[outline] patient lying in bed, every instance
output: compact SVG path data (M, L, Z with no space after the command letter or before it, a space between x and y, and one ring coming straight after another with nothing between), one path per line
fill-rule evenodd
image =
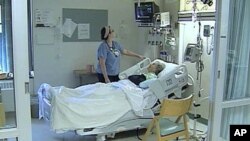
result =
M148 83L152 83L154 79L155 80L156 79L158 74L164 69L164 65L158 62L157 62L150 64L147 68L147 73L145 73L138 75L131 75L127 78L135 84L139 86L141 88L147 88Z

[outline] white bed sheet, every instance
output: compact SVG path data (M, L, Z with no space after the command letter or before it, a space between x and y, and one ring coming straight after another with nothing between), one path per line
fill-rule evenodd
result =
M120 80L119 82L109 83L110 84L99 83L86 85L73 89L67 88L63 86L59 87L52 87L48 84L42 84L38 92L40 97L45 97L51 99L51 111L51 115L50 119L51 123L51 127L53 131L71 130L103 126L107 125L116 121L130 110L133 110L135 114L139 116L143 116L143 109L147 108L149 100L152 102L153 97L149 95L150 91L141 89L134 84L128 80Z

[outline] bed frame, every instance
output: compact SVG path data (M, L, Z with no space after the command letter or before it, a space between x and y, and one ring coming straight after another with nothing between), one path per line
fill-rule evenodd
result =
M132 130L146 128L157 112L159 110L160 104L155 104L154 106L148 109L144 109L144 116L142 117L135 115L133 111L130 111L118 120L111 124L107 126L92 128L80 129L76 129L75 132L76 134L84 136L87 135L96 135L97 141L105 141L107 136L108 137L114 138L116 133ZM149 85L149 89L155 94L157 98L161 101L165 98L176 97L185 97L193 93L193 82L189 84L188 79L194 80L188 75L188 73L185 65L178 65L174 64L177 68L173 71L167 72L167 74L162 74L162 76L158 78L156 82ZM124 79L133 74L139 74L146 71L147 66L151 63L151 59L146 59L119 74L120 79ZM49 101L45 98L41 98L42 102L38 103L43 105L38 107L43 108L41 111L44 119L49 120L50 118L50 109L51 105ZM162 60L157 59L152 62L158 61L166 65L170 65Z

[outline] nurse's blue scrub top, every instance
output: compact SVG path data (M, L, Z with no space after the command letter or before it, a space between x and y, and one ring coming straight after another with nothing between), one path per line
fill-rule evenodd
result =
M117 42L116 41L112 41L112 47L109 47L109 46L106 41L103 41L99 46L99 47L97 51L97 58L98 62L96 68L96 72L102 74L101 67L99 63L99 58L101 57L105 59L106 60L105 63L106 67L107 75L112 75L110 76L118 75L120 71L120 66L121 52L123 51L123 47Z

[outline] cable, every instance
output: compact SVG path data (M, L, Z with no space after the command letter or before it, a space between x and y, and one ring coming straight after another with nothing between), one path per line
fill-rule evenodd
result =
M210 55L213 50L214 44L214 34L211 34L212 38L211 39L210 45L209 46L207 42L207 54ZM209 53L208 50L208 46L209 48ZM208 40L207 41L208 43Z
M199 32L198 36L200 37L201 24L200 20L198 23L199 27Z
M208 55L210 55L212 51L211 44L209 47L208 42L209 41L207 36L207 50L206 50Z
M202 60L199 60L196 64L196 68L197 72L202 72L204 69L204 65Z

